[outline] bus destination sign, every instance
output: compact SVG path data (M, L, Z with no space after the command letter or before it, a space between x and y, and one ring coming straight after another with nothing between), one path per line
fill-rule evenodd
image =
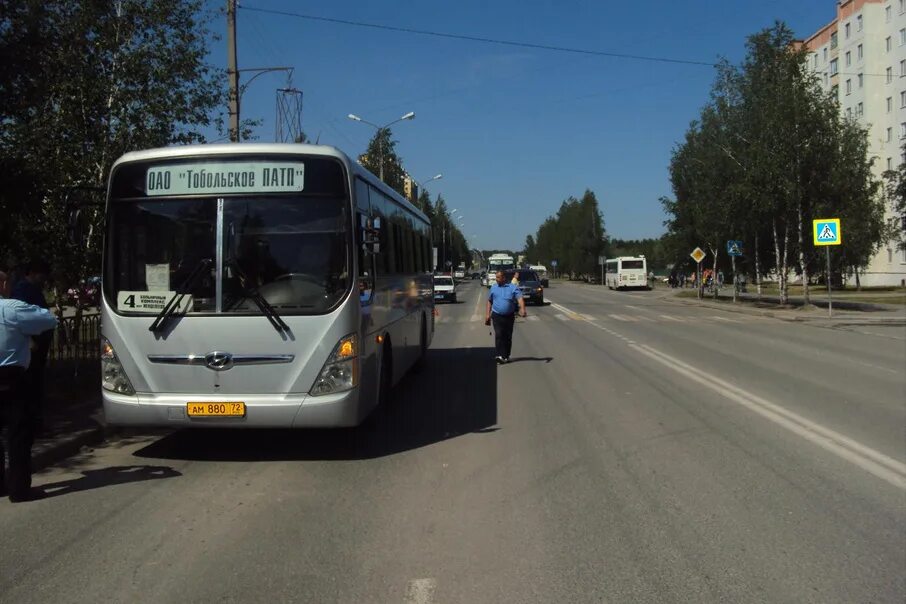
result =
M213 163L201 163L168 165L148 168L145 191L147 196L201 195L245 193L277 193L300 192L304 186L304 164L297 162L233 162Z

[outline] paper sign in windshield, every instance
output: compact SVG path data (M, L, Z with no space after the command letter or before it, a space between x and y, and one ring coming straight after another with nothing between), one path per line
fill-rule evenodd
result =
M222 163L201 163L168 165L148 168L145 191L148 196L232 194L239 193L281 193L302 191L304 186L304 164L297 162L227 162Z
M172 291L119 291L117 298L117 307L122 312L130 312L156 314L162 311L170 299L177 294ZM193 308L193 296L186 294L180 302L175 312L184 313Z

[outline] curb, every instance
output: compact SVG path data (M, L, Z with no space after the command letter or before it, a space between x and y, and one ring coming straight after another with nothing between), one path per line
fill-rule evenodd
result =
M906 317L885 317L871 318L847 316L839 316L835 318L830 318L826 316L793 316L782 314L775 310L754 309L743 306L735 306L731 303L717 303L701 300L684 299L673 296L666 296L661 298L690 306L710 308L734 313L768 317L789 322L797 322L801 323L819 321L829 321L839 325L906 325ZM879 309L875 307L867 310L874 310L878 312L883 312L887 309Z
M101 420L93 418L94 426L61 435L55 438L43 439L36 439L32 452L32 472L37 472L75 455L80 452L83 447L98 445L117 432L117 428L108 425Z

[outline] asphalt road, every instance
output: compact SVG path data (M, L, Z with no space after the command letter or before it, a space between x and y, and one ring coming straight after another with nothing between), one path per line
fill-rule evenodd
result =
M553 304L529 309L529 319L517 321L512 364L494 366L493 340L483 322L483 289L471 282L460 288L460 304L441 306L427 371L406 378L394 392L394 406L357 430L286 432L189 431L126 436L36 477L53 496L30 504L0 504L0 602L446 602L904 602L906 593L906 327L882 326L864 332L821 327L693 307L663 300L657 292L616 293L588 286L560 284L546 291Z

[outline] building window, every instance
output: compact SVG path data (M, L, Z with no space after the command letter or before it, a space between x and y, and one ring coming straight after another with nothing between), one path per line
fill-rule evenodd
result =
M862 88L863 86L863 73L862 75L861 73L857 75L858 88Z
M834 85L831 89L831 93L833 98L838 100L839 94L839 87L838 85Z
M813 61L813 66L817 71L818 61L818 57L817 52L814 56Z
M906 60L901 60L900 63L900 76L902 77L906 76Z
M890 113L892 110L892 97L887 97L886 102L887 113Z
M899 0L899 13L902 14L906 11L906 1L902 0Z
M900 95L901 101L901 108L906 108L906 91L901 91Z
M904 28L899 30L900 38L900 44L901 46L905 44L906 44L906 28Z
M886 141L884 142L891 142L892 140L892 129L893 128L889 127L886 130ZM887 158L888 165L889 167L891 160L891 158Z
M862 31L863 27L863 24L862 15L857 15L856 20L856 27L857 31Z
M864 113L864 109L862 101L857 104L856 111L856 117L862 117Z
M850 68L851 64L851 54L848 50L845 54L845 66Z
M836 75L838 72L838 58L837 60L836 58L831 60L830 65L830 72L831 76Z
M862 61L863 57L863 46L864 45L860 44L857 47L857 59Z
M885 8L885 18L886 22L890 22L892 17L892 14L891 7L889 6Z
M904 122L900 124L900 139L906 138L906 122Z
M837 48L838 44L838 40L837 31L833 32L832 31L830 43L831 41L831 48L832 50Z
M823 76L824 80L824 86L826 87L828 84L829 78L827 73L826 72Z
M823 48L823 60L826 64L828 57L828 50L825 46L825 48Z
M885 72L886 76L886 83L889 83L888 84L892 82L892 67L887 67Z
M847 95L851 94L852 87L851 86L851 79L847 79L846 82L845 86L845 90Z
M885 48L888 53L891 51L892 43L891 37L889 35L885 40Z
M850 23L846 23L845 26L845 39L849 39L850 37L850 30L851 28Z

